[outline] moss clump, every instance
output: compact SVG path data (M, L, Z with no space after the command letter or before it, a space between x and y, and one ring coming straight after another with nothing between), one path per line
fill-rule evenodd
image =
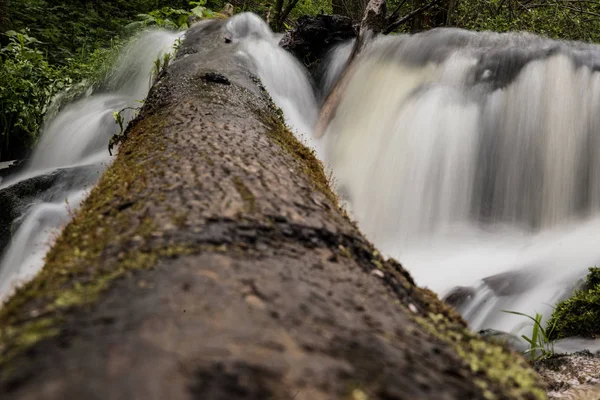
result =
M556 306L552 315L547 324L547 329L550 333L550 339L557 339L576 336L581 337L600 338L600 268L594 267L589 269L589 273L586 278L585 283L582 289L577 291L568 299L561 302Z
M417 322L429 333L452 346L457 354L477 378L473 380L481 390L485 399L491 400L502 398L529 399L546 399L546 393L542 388L540 378L524 359L519 357L502 346L488 342L471 332L462 324L454 322L446 315L429 313L426 318L420 317L415 317Z

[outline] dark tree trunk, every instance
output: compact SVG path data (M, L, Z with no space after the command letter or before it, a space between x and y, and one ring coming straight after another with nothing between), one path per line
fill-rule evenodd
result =
M294 28L286 33L280 42L280 46L289 51L297 58L303 62L305 66L310 68L326 59L327 52L335 46L355 38L357 33L350 18L338 15L319 15L314 17L308 16L302 16L298 19Z
M343 399L519 399L544 397L537 377L520 357L470 334L463 321L428 291L417 288L407 272L394 260L384 260L338 207L317 159L288 132L260 82L235 57L236 43L225 44L223 21L199 22L188 32L179 57L158 80L114 161L50 251L45 268L0 310L0 399L200 399L204 400L271 399L320 400Z
M333 14L345 16L351 18L355 22L359 22L363 15L368 2L367 0L332 0L332 10Z
M9 17L8 0L0 0L0 34L5 32L10 29L9 28Z

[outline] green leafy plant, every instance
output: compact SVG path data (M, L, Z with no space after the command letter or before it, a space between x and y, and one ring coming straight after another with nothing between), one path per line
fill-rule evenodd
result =
M213 18L214 16L214 12L210 9L206 7L206 0L203 0L199 1L194 1L190 2L190 6L194 6L194 8L192 8L190 12L194 15L200 18Z
M151 75L151 84L154 84L161 74L166 70L170 63L172 58L174 57L174 53L164 53L163 55L158 57L154 60Z
M137 16L140 20L127 25L126 28L136 28L150 26L156 26L168 29L187 29L188 25L187 22L190 12L182 9L176 9L169 7L164 7L160 9L151 11L145 14L138 14Z
M104 2L85 0L8 0L9 19L3 27L10 30L4 34L0 31L0 161L24 157L37 141L44 118L54 115L67 103L92 90L100 89L113 68L122 47L130 38L148 25L186 26L190 11L186 11L189 6L189 0L119 0ZM124 29L127 25L136 20L138 14L148 15L146 23L138 24L136 29ZM152 22L153 17L158 23Z
M112 136L109 141L108 148L109 153L112 157L112 152L115 146L123 142L126 138L126 123L125 125L126 118L124 114L125 111L132 110L134 113L134 118L141 108L141 105L137 107L126 107L112 113L113 118L115 122L119 127L119 131ZM138 100L139 103L143 103L143 100Z
M487 30L503 32L512 31L527 31L558 39L580 40L596 42L600 40L600 31L597 20L600 16L600 3L593 1L547 0L542 2L511 0L498 1L480 0L458 1L451 19L454 26L477 30Z
M553 324L549 329L545 329L542 324L543 315L539 313L536 313L535 317L519 312L514 311L502 310L504 312L520 316L525 317L533 322L532 331L531 336L521 335L522 338L529 344L529 348L523 353L529 355L532 361L537 361L548 357L554 354L554 341L550 339L552 331L555 328Z
M42 42L29 35L29 31L24 30L21 32L9 31L5 34L8 39L8 44L0 49L0 157L4 158L16 156L36 142L43 117L52 97L59 91L71 85L71 79L62 75L60 69L49 65L42 51L37 46Z

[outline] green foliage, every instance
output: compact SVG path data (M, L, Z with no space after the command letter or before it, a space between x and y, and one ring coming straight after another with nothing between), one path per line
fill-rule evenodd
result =
M570 298L559 303L556 307L547 325L556 327L550 335L552 339L557 339L569 337L587 337L596 338L600 337L600 268L594 267L589 269L589 274L587 275L583 289L575 292Z
M29 36L27 31L23 32L8 31L6 35L8 39L8 44L0 49L0 158L9 158L14 152L28 147L35 143L43 117L52 96L72 83L71 79L62 75L60 69L50 66L43 53L36 46L40 44L39 40Z
M160 75L166 70L170 63L171 59L174 55L170 53L166 53L154 60L153 68L152 73L152 83L154 84Z
M36 142L44 116L52 99L58 92L62 92L59 104L51 106L51 113L56 112L62 104L80 95L89 87L97 87L111 71L123 44L144 27L152 25L175 29L186 29L188 17L206 18L214 15L206 6L205 0L190 2L182 0L116 0L99 2L91 0L8 0L11 30L5 35L0 35L0 160L23 157Z
M202 0L198 1L194 1L190 2L190 6L195 6L191 9L190 13L200 18L211 18L214 16L214 12L209 8L206 5L206 0Z
M554 354L554 343L551 337L552 333L554 330L554 325L550 324L549 328L545 329L542 324L542 314L536 313L535 317L519 312L502 310L504 312L525 317L531 320L533 323L531 336L522 335L521 337L529 344L530 348L523 353L525 354L529 354L531 361L537 361L548 357Z
M160 9L152 11L147 14L139 14L137 16L140 20L127 25L126 29L136 29L141 27L156 26L168 29L187 29L188 25L187 21L191 13L185 10L179 9L175 9L168 7L164 7Z
M8 38L8 44L0 49L0 159L8 159L20 157L35 144L45 115L54 96L61 92L61 103L68 102L81 94L89 87L97 86L110 71L115 62L123 41L112 41L110 47L98 49L88 55L85 60L78 58L65 60L66 66L50 63L41 49L43 43L30 35L30 31L26 29L21 32L9 31L4 35Z
M206 0L194 1L188 3L192 10L177 9L170 7L163 7L145 14L137 14L139 20L126 25L126 29L137 29L149 26L157 26L162 28L175 30L179 29L184 30L188 28L188 21L190 17L196 17L201 19L206 18L211 18L215 15L213 11L206 7Z
M332 13L332 5L330 0L326 1L320 0L300 0L290 14L291 19L296 19L300 16L307 15L330 14Z
M18 30L29 28L32 35L41 41L51 64L67 64L69 59L79 58L84 59L97 49L110 47L112 40L117 37L121 37L126 33L125 26L136 19L137 14L147 13L167 6L176 9L188 7L188 1L182 0L113 0L105 1L83 0L8 0L10 16L11 29Z
M527 0L523 1L511 0L470 0L458 2L458 6L453 16L453 21L456 26L476 30L486 30L502 32L513 31L527 31L554 38L573 40L591 41L596 42L600 41L600 25L597 21L600 17L600 2L588 1L558 0L548 0L543 2Z
M140 109L136 108L127 107L118 111L113 112L112 115L115 122L119 127L119 132L113 135L109 141L108 148L109 154L112 155L112 149L125 139L125 117L123 113L127 110L135 110L136 112Z

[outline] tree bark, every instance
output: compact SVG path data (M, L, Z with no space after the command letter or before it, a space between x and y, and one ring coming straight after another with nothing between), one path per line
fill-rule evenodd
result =
M316 158L289 133L253 70L236 58L237 43L225 43L223 20L197 23L188 33L176 61L159 78L114 161L50 251L45 268L0 310L0 397L14 399L200 399L204 400L269 399L321 400L340 399L423 399L544 398L537 377L521 358L499 346L486 344L468 331L463 321L427 290L419 289L398 262L383 259L339 208Z

